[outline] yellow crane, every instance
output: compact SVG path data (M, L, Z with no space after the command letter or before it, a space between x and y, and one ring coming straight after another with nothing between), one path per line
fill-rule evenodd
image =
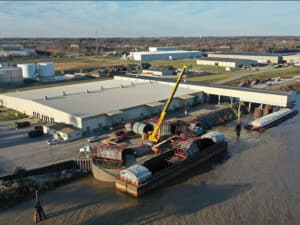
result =
M187 69L187 65L183 65L180 75L179 75L171 93L160 115L159 119L156 124L153 131L150 135L148 139L153 143L157 143L160 140L160 136L159 131L162 124L164 120L167 113L167 111L170 105L180 83L184 74Z

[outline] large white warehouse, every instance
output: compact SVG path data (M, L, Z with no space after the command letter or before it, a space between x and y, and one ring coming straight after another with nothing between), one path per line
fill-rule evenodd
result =
M21 91L12 93L7 93L0 95L0 105L18 110L39 120L50 122L57 122L69 124L82 129L83 134L87 135L100 130L105 127L109 127L113 125L117 125L129 119L140 119L159 114L173 87L173 83L167 84L139 79L130 79L117 77L113 80L102 81L48 88L25 91ZM185 87L179 87L174 99L170 107L171 111L182 107L186 104L195 104L203 101L203 93L196 89Z
M224 67L239 68L245 66L252 66L257 65L257 61L253 60L240 59L222 58L203 57L197 60L197 62L198 65L204 65L219 66Z
M130 52L130 53L129 57L136 61L153 60L167 60L180 59L197 58L202 56L202 52L200 51L188 51L180 50L176 47L149 47L149 51L147 52Z

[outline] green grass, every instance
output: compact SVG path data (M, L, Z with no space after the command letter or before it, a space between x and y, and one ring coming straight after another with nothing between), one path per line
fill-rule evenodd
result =
M200 82L214 82L225 79L232 77L234 75L231 73L220 73L222 74L217 74L201 76L187 78L187 80L191 81Z
M260 72L247 76L233 80L225 84L233 85L231 84L236 84L242 81L250 80L258 78L259 79L267 78L272 77L277 77L282 76L280 77L299 75L300 73L300 67L288 67L290 68L278 69L270 71L266 71Z
M14 110L1 107L0 108L0 121L7 121L16 120L24 118L28 118L26 117L28 116L23 113L18 112Z

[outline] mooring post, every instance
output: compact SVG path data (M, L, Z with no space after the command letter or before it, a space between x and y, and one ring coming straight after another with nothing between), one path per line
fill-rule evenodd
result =
M36 202L35 206L35 210L33 218L33 222L36 223L40 222L41 221L46 219L46 215L45 214L41 204L40 203L39 198L39 194L37 190L35 192L35 198Z
M218 95L218 105L222 104L221 103L221 97L222 96Z
M233 108L233 97L230 98L231 102L231 108Z
M251 108L252 104L253 103L249 102L248 107L248 113L251 113Z

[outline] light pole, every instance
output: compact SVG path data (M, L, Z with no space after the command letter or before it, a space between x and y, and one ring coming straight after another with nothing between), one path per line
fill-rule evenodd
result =
M53 163L53 158L52 149L52 145L50 142L49 147L50 154L51 160L51 166Z

